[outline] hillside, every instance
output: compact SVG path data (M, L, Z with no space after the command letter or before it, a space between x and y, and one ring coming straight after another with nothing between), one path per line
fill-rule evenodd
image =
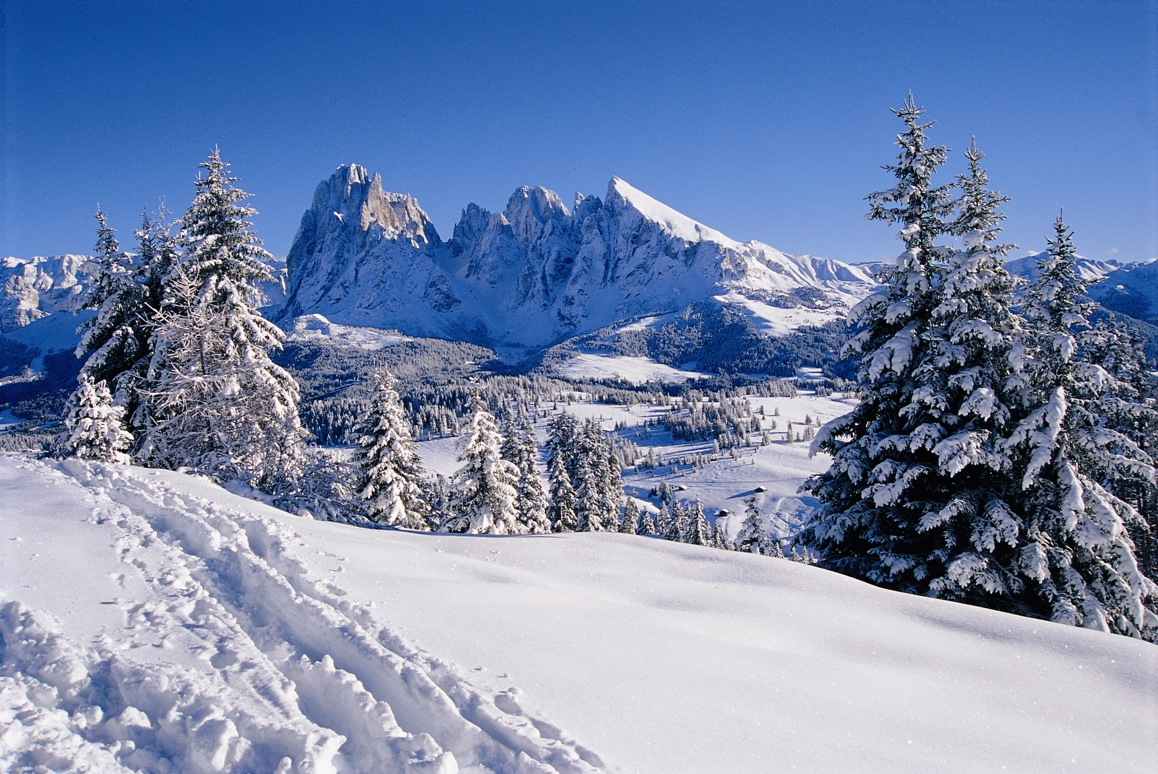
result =
M979 771L1147 771L1158 734L1158 650L1146 643L878 589L798 563L618 535L491 537L375 531L302 519L230 494L204 480L175 473L79 463L51 464L8 455L0 459L0 636L0 766L3 770L313 772L382 771L549 772Z

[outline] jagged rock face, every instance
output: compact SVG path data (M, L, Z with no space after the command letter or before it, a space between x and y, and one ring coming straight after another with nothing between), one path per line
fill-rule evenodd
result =
M0 279L3 283L3 290L0 296L0 333L5 333L24 326L38 319L59 311L76 311L83 293L84 285L89 279L89 257L81 255L66 255L50 257L35 257L29 260L9 256L0 261Z
M715 298L721 303L774 304L805 288L820 296L836 316L873 287L871 276L860 268L806 256L790 256L757 242L741 244L665 206L614 177L605 198L578 195L570 212L555 193L539 187L517 189L502 213L492 214L472 203L464 211L450 241L444 243L412 197L383 192L380 179L350 164L319 185L311 208L305 214L287 260L289 275L288 296L279 320L314 312L341 323L396 328L411 334L540 347L629 317L679 310L696 301Z

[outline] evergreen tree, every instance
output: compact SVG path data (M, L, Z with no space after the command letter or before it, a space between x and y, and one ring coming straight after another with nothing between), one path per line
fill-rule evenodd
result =
M90 353L83 370L95 381L113 382L137 360L143 344L136 325L143 295L134 277L134 265L130 255L121 251L113 229L108 226L105 213L98 208L95 217L98 223L95 263L97 267L90 292L80 308L98 310L96 316L87 321L81 328L82 336L77 348L77 357Z
M131 436L122 425L124 408L113 405L112 397L104 381L94 382L88 374L82 372L78 378L79 383L69 411L63 420L65 430L60 449L61 456L75 457L97 461L130 464L130 458L125 452L132 440Z
M1086 339L1079 354L1084 362L1101 365L1114 382L1098 396L1097 414L1105 425L1125 437L1112 442L1111 455L1102 458L1103 464L1091 469L1089 474L1133 508L1138 517L1127 519L1127 530L1135 546L1135 553L1143 574L1152 579L1158 578L1158 497L1158 488L1145 477L1118 464L1108 464L1123 457L1139 459L1143 453L1152 464L1158 453L1158 413L1155 409L1155 386L1150 374L1151 368L1144 352L1141 339L1127 326L1117 320L1099 323Z
M647 508L642 510L636 534L646 536L652 536L658 534L656 522Z
M711 534L701 502L697 498L689 509L685 510L685 530L683 536L683 542L694 545L705 546L711 545Z
M419 530L426 529L428 508L423 498L422 486L424 475L411 435L409 422L394 386L393 376L384 368L375 374L375 388L368 415L362 429L353 460L359 471L359 478L355 488L357 495L365 504L366 512L370 519L381 524Z
M637 522L639 518L639 510L637 502L634 497L628 497L626 503L621 521L619 525L618 532L625 534L637 534Z
M1107 406L1108 394L1119 386L1102 364L1080 360L1081 341L1089 340L1088 305L1080 301L1086 289L1076 268L1072 234L1059 215L1048 250L1038 260L1038 277L1026 293L1026 312L1030 325L1024 344L1029 363L1028 415L1019 423L1008 445L1017 456L1023 494L1020 510L1024 517L1024 540L1018 548L1015 568L1024 580L1024 591L1018 595L1025 612L1055 621L1158 640L1158 587L1139 570L1126 523L1139 518L1135 510L1101 483L1134 477L1152 485L1155 474L1148 455L1112 425L1112 407Z
M592 463L598 464L598 460L593 458L588 452L588 448L585 443L581 448L583 452L576 461L575 474L575 512L578 532L603 531L604 525L598 475L592 468Z
M257 282L271 277L263 258L269 257L252 231L248 218L256 212L243 203L250 196L236 187L216 149L201 166L208 172L196 180L196 196L181 222L181 254L164 280L164 309L152 338L153 350L149 368L148 423L140 455L151 464L169 468L188 467L223 480L238 479L267 492L289 487L304 465L301 427L297 412L298 388L292 377L270 360L268 350L280 348L284 333L257 313Z
M519 472L515 465L501 457L501 439L493 417L479 400L472 415L459 461L465 464L455 473L449 518L443 526L444 531L478 534L517 534L521 532L517 509L517 489Z
M1009 390L1018 388L1011 346L1018 325L1011 312L1012 281L1003 266L1006 247L996 243L1004 197L990 191L975 146L967 154L970 172L959 181L963 192L957 219L947 223L947 188L933 188L930 174L946 160L944 148L926 148L922 112L910 100L899 114L908 128L899 138L901 163L891 169L900 184L873 196L871 217L902 225L900 235L907 247L893 270L884 272L882 289L857 307L858 330L848 349L859 356L858 386L862 401L854 411L823 427L812 447L833 454L833 467L806 483L823 504L800 537L801 545L818 549L826 566L894 589L1005 607L1010 587L1007 556L1017 534L1016 519L1005 495L1011 490L1010 466L1002 447L1010 427ZM949 232L962 235L963 250L953 251L937 246L937 237Z
M745 502L745 518L735 541L737 551L752 553L761 553L761 548L765 535L761 514L757 504L757 497L753 494Z
M564 460L561 455L554 455L549 460L550 488L548 515L552 532L571 532L577 529L578 524L575 512L576 502L576 496L571 484Z
M517 487L517 502L518 518L524 533L535 534L551 532L551 524L547 515L547 497L543 487L536 462L538 451L530 423L523 414L522 423L518 424L514 421L509 423L503 440L502 453L503 458L513 463L519 469L519 477Z
M662 536L667 540L674 542L682 542L685 532L685 512L679 501L673 498L670 507L666 509L667 518L662 518L666 510L662 507L660 513L663 523L663 529Z

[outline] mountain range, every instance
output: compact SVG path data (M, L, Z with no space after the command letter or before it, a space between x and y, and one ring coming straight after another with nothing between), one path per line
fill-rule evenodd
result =
M756 241L740 243L669 208L618 178L611 179L605 197L577 195L569 209L552 190L523 186L513 193L502 213L491 213L475 204L467 205L449 240L443 241L413 196L384 191L380 177L352 164L343 166L317 188L287 256L288 281L286 302L273 316L280 322L312 312L338 323L396 329L408 334L536 348L599 329L617 321L680 311L696 301L736 306L768 331L779 332L836 319L875 285L868 269L832 260L786 253Z

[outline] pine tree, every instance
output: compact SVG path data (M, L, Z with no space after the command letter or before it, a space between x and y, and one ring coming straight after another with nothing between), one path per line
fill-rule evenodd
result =
M131 460L125 451L130 445L132 438L122 425L124 408L113 405L112 397L104 381L94 382L88 374L82 372L78 378L78 386L70 408L64 419L65 432L60 448L60 456L73 457L97 461L129 464Z
M679 501L673 498L669 506L661 506L659 523L657 525L661 530L659 534L666 540L674 542L682 542L684 531L684 511Z
M547 497L543 487L536 462L538 452L530 422L524 416L520 425L513 421L508 424L503 440L502 453L503 458L513 463L519 470L516 505L522 533L539 534L551 531L551 523L547 516Z
M756 495L751 495L745 502L745 519L736 538L736 550L751 553L761 553L761 546L764 539L764 530L761 513L758 507Z
M917 526L923 517L944 507L929 482L938 475L938 457L932 449L947 434L938 419L946 413L938 402L937 374L929 341L933 311L941 301L936 279L946 253L935 241L952 228L945 219L951 212L948 187L934 187L931 175L945 162L946 148L927 145L926 130L932 125L919 123L923 111L909 98L898 114L907 129L896 140L901 149L898 165L885 167L898 181L894 188L870 195L870 218L901 226L899 235L906 247L894 267L880 272L881 288L851 310L857 330L842 354L859 357L857 378L861 401L853 411L825 425L811 446L834 456L830 470L807 481L804 488L813 492L822 504L798 539L819 551L830 568L889 587L916 592L925 592L936 541L925 539Z
M472 415L459 460L463 465L455 474L449 517L443 526L443 531L479 534L517 534L521 532L517 509L517 488L519 472L515 465L501 458L501 440L494 418L479 400Z
M694 545L705 546L711 545L711 535L701 502L697 498L691 508L685 510L685 516L683 542Z
M1097 414L1105 425L1125 437L1113 441L1110 455L1103 458L1105 463L1123 458L1146 459L1152 464L1158 455L1158 412L1155 408L1155 386L1150 375L1150 366L1140 338L1132 329L1116 319L1099 322L1086 338L1079 355L1084 362L1101 365L1113 382L1098 398ZM1158 518L1158 488L1144 476L1115 464L1102 464L1089 470L1090 475L1133 508L1138 517L1127 519L1127 530L1135 546L1135 554L1143 574L1153 579L1158 578Z
M419 530L426 529L428 508L423 498L422 486L424 475L411 435L410 424L394 386L394 378L385 367L375 374L375 388L368 415L362 429L353 460L359 471L359 478L354 490L365 505L370 520L386 525Z
M651 536L659 534L657 529L657 525L649 510L645 508L642 510L636 534L644 536Z
M164 309L152 338L153 352L149 368L148 423L140 455L152 465L171 468L188 467L223 480L239 479L266 492L288 487L298 477L304 463L303 435L297 411L298 389L293 377L270 360L268 350L280 348L284 333L260 316L255 307L259 295L255 283L270 277L268 266L261 259L270 257L250 228L254 210L242 203L250 196L236 187L216 149L201 166L208 173L196 180L197 195L181 222L181 254L164 280Z
M939 275L939 303L932 309L927 338L932 353L930 377L926 382L926 418L937 437L931 449L937 460L936 476L927 476L925 485L934 487L927 512L915 526L928 542L932 561L924 565L929 594L1005 610L1019 582L1009 573L1010 553L1018 538L1018 519L1009 493L1014 489L1013 467L1004 448L1024 378L1015 344L1020 325L1012 310L1013 280L1004 267L1004 257L1012 246L996 242L1004 216L997 209L1009 199L989 189L987 173L979 166L983 155L972 143L966 154L969 172L957 178L962 194L952 232L961 238L962 249L954 251Z
M1158 640L1158 586L1139 570L1126 523L1139 517L1133 508L1090 475L1100 473L1102 481L1135 477L1152 486L1154 471L1148 456L1124 434L1107 424L1106 394L1118 385L1101 364L1080 360L1081 342L1089 338L1088 306L1080 300L1086 290L1076 267L1071 232L1059 215L1048 250L1038 259L1038 277L1026 293L1026 313L1031 326L1024 340L1029 364L1028 415L1019 423L1008 445L1017 456L1023 494L1020 510L1024 515L1024 542L1019 546L1015 568L1026 581L1019 597L1025 612L1060 622Z
M561 455L555 455L550 458L549 466L550 480L549 484L550 488L548 515L552 532L571 532L577 529L578 524L575 512L576 496L571 484L564 460Z
M628 497L626 503L621 521L619 525L618 532L625 534L637 534L637 522L639 518L639 510L637 502L634 497Z
M599 464L588 452L585 444L582 452L576 461L575 476L575 512L578 532L604 531L604 524L600 493L598 488L599 478L597 474L592 468L592 463Z
M124 408L130 415L135 410L137 401L134 379L143 370L147 360L149 335L147 298L135 275L137 271L131 256L121 251L113 229L107 225L106 215L98 208L96 216L98 223L96 250L96 271L90 292L81 308L97 310L97 314L81 327L81 339L76 349L77 358L87 355L82 371L93 381L112 385L113 403ZM77 405L82 388L79 384L71 399L66 412Z

